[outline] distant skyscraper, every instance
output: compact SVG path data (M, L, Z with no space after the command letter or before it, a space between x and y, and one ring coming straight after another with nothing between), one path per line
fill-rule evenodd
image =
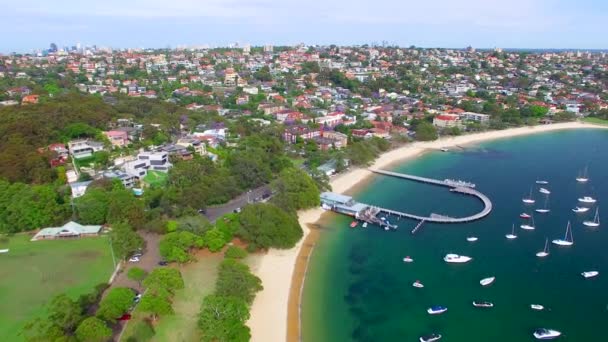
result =
M264 48L264 52L272 53L273 51L273 46L271 45L265 45Z
M57 45L55 43L51 43L50 45L49 52L57 52L58 50Z
M243 47L243 53L250 53L251 49L251 48L250 44L245 44Z

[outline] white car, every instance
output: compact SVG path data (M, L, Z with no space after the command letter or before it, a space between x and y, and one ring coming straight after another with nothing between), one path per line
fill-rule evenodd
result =
M140 260L140 258L136 256L134 256L130 258L129 261L130 262L139 262Z

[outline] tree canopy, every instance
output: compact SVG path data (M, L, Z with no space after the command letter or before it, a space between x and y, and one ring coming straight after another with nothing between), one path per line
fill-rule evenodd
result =
M82 321L76 330L75 333L79 341L86 342L102 342L109 341L112 336L112 329L107 326L105 322L95 317L88 317Z
M100 303L96 315L108 322L114 322L125 313L127 312L129 308L133 305L133 301L135 296L133 290L125 287L117 287L110 289Z
M282 208L289 211L314 207L321 205L319 200L320 192L315 182L307 173L300 169L292 168L286 168L281 171L277 179L271 184L275 194L273 198L273 203Z
M238 234L254 248L268 248L272 247L281 248L291 248L302 237L303 233L295 215L290 215L278 207L272 204L256 203L244 207L239 216L241 228Z
M249 318L249 311L247 303L242 299L234 297L228 297L217 295L210 295L204 298L199 316L199 325L201 333L201 340L205 342L225 341L246 342L250 340L250 329L244 324Z

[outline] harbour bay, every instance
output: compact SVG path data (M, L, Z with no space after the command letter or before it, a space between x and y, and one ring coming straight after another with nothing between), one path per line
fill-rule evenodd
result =
M602 292L608 281L602 273L608 265L608 258L603 252L608 236L601 225L595 229L583 226L582 221L592 219L595 208L584 214L574 214L571 209L578 205L577 198L588 195L598 198L601 213L602 200L608 197L608 180L603 175L608 166L608 154L602 153L608 141L608 132L601 130L575 130L554 132L487 142L462 149L452 148L449 153L434 152L394 167L394 171L439 179L456 178L476 183L478 189L491 198L495 209L488 217L472 223L447 225L427 224L414 236L409 233L417 222L406 220L394 221L400 226L397 232L385 232L376 227L349 229L350 218L334 215L320 222L323 230L311 259L304 290L302 320L304 341L416 341L420 335L438 331L449 341L533 341L532 331L541 326L563 331L562 341L594 340L607 314L608 294ZM458 217L477 213L482 205L474 199L453 194L443 188L377 175L354 194L355 200L396 210L426 215L434 213ZM549 214L535 214L536 229L532 231L519 230L521 211L531 212L545 203L534 181L541 178L549 181ZM544 241L563 237L568 220L572 222L575 245L570 247L551 246L550 255L544 259L536 258L535 253L543 249ZM461 265L446 264L442 259L447 252L473 256L473 262ZM425 310L432 305L446 305L449 310L440 316L429 316ZM591 180L586 184L578 184L574 179L587 164ZM520 199L528 194L530 186L534 186L535 206L525 206ZM496 304L491 310L472 307L472 300L487 300ZM600 271L600 277L585 280L579 273L593 269ZM496 275L496 282L488 287L480 287L479 279ZM506 240L512 224L516 225L517 240ZM529 309L532 303L544 304L546 310L538 312ZM420 290L410 285L418 279L426 286ZM407 254L416 261L405 265L402 260ZM473 235L480 239L469 243L466 237Z

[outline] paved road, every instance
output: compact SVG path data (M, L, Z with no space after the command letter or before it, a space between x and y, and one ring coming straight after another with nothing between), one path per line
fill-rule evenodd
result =
M268 185L263 186L242 194L225 204L211 207L208 207L204 215L213 223L219 217L227 213L230 213L237 209L242 207L249 203L257 202L263 200L263 195L272 193Z

